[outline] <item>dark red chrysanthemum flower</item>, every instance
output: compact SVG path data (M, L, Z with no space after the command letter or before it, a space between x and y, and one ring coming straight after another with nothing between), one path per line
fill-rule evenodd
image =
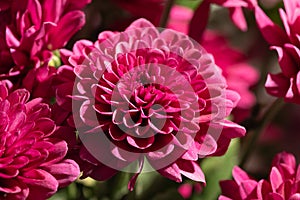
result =
M58 136L61 131L50 118L51 114L48 105L41 103L41 99L34 99L28 102L29 96L29 92L23 88L10 93L8 89L8 82L1 81L0 84L0 143L0 199L46 199L52 195L61 187L66 186L75 180L79 174L79 167L73 160L65 159L68 150L67 143Z
M182 174L196 181L205 182L203 173L197 163L198 157L224 154L232 138L244 136L245 129L225 119L236 105L239 97L235 92L226 89L226 82L219 68L215 66L211 55L205 52L199 45L194 43L185 35L168 29L160 32L148 21L141 19L136 21L122 33L102 32L95 44L87 47L82 45L83 49L79 55L71 56L70 63L75 66L75 73L77 77L73 92L73 114L79 134L84 145L80 157L90 164L82 167L84 177L89 176L99 180L108 178L119 170L135 162L138 167L132 170L135 174L129 186L131 190L138 174L144 169L145 160L153 168L163 175L180 183Z

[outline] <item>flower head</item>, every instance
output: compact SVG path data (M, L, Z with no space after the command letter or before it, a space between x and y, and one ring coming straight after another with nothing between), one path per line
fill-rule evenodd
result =
M80 11L90 0L78 1L69 0L65 1L59 0L58 1L50 0L41 1L35 0L12 0L3 5L6 9L0 10L0 18L2 22L0 26L0 63L1 61L0 75L0 79L16 76L24 75L31 69L35 70L41 66L46 65L55 57L53 51L64 47L70 39L85 23L84 13ZM60 37L56 37L59 33Z
M288 199L287 200L299 199L300 195L299 180L300 180L299 173L299 165L297 168L296 164L295 157L291 154L283 152L276 155L273 161L272 168L270 174L269 180L260 180L259 182L249 177L249 175L237 166L233 170L233 176L234 180L227 180L221 182L222 194L219 198L219 200L239 199L241 200L252 199L267 200L271 199L282 200Z
M100 34L97 42L84 50L82 56L71 56L70 63L75 66L74 70L77 77L73 92L73 111L78 110L73 115L80 138L85 146L82 156L84 160L94 163L94 168L83 169L83 174L91 174L92 170L97 170L99 178L101 175L100 162L116 170L110 170L113 174L117 170L128 170L135 173L129 186L131 190L139 172L143 170L157 170L160 174L178 182L182 181L182 174L196 181L204 182L204 176L196 161L201 157L224 154L232 137L242 137L245 132L244 128L225 119L236 105L239 97L235 92L226 89L227 85L220 69L214 63L212 57L201 48L199 44L193 42L185 35L168 29L160 32L148 21L141 19L134 22L123 33L104 32ZM86 149L90 152L91 156L88 156ZM107 173L104 169L101 173Z
M281 72L277 74L269 74L265 86L268 93L274 96L279 97L284 97L285 101L300 104L300 91L299 87L300 75L299 71L300 53L300 39L299 37L300 31L299 27L300 15L299 13L300 5L299 1L284 0L285 9L280 9L279 11L282 22L285 30L281 29L278 25L271 21L262 10L258 5L255 9L255 13L256 21L261 32L267 42L271 45L271 49L277 50L279 64L281 69Z
M0 153L0 199L46 199L55 193L59 187L63 187L69 184L76 179L79 174L79 167L73 160L65 159L68 150L66 142L58 136L59 129L50 118L50 112L49 107L45 104L41 103L41 99L34 99L28 102L29 96L29 92L24 89L17 90L10 93L9 86L6 81L0 81L0 113L1 117L0 128L0 138L1 142Z

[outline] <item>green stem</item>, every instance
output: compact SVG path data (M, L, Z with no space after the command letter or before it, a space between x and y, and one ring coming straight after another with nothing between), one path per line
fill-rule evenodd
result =
M83 190L84 186L80 183L76 182L77 192L77 199L81 199L82 200L86 199L84 195Z
M107 186L111 187L110 194L110 199L117 200L121 199L125 196L127 196L129 192L127 186L128 183L130 179L130 174L126 172L119 172L114 178L109 181L109 185Z
M175 2L175 0L168 0L166 3L164 10L161 17L159 26L163 28L165 28L167 24L170 12L172 7Z
M253 131L251 135L250 132L248 137L250 137L246 142L244 150L242 153L239 166L242 168L244 167L253 149L259 138L259 137L264 130L265 128L272 120L276 115L278 111L282 108L283 104L283 103L282 99L278 98L269 106L269 107L263 115L257 121L257 125Z

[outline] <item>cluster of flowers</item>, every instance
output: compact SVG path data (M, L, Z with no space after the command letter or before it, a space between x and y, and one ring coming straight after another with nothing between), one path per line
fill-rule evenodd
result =
M44 199L48 198L57 192L58 188L64 187L76 180L80 173L79 165L73 160L67 158L68 150L75 139L73 127L64 125L56 116L60 114L58 101L54 105L52 101L57 91L54 80L62 70L57 68L60 64L57 55L70 39L85 24L85 16L81 9L90 1L63 1L13 0L0 2L0 84L0 110L1 120L0 131L1 149L0 164L0 199Z
M0 199L46 199L56 193L59 188L64 187L75 181L82 171L82 178L90 177L96 180L107 180L134 161L139 163L128 185L129 190L133 190L138 175L142 172L145 160L163 176L180 183L183 175L195 181L205 183L205 177L197 161L199 157L218 156L226 152L231 139L244 136L246 129L237 124L247 118L256 101L250 89L259 79L259 73L248 63L244 54L228 45L225 37L206 28L208 22L211 4L215 4L228 8L232 20L239 29L246 31L247 25L243 12L243 8L253 11L259 28L266 40L277 51L282 72L278 74L269 74L266 83L266 88L269 93L277 97L284 97L286 101L300 104L299 64L300 60L300 2L295 0L284 0L285 10L281 9L280 14L285 31L272 22L254 0L203 0L195 11L179 6L174 6L171 11L167 27L175 31L165 30L159 31L155 28L163 12L163 0L146 0L149 7L145 10L145 4L135 0L115 2L136 16L148 18L135 20L124 32L115 32L105 31L99 34L97 41L80 40L75 43L71 51L64 48L74 34L85 25L85 16L82 10L91 0L10 0L0 2L0 149ZM221 182L223 194L219 199L299 199L298 172L295 168L295 160L289 153L278 154L274 162L269 182L265 181L256 182L240 169L236 167L233 172L234 180ZM79 130L88 135L103 133L110 143L99 142L101 153L114 160L117 167L111 166L95 156L91 150L81 138L76 135ZM203 46L207 51L190 41L187 34ZM195 94L190 95L185 83L191 86ZM165 158L170 162L166 166L158 166ZM122 150L133 152L138 156L123 154ZM139 83L152 83L158 79L160 84L149 84L139 85ZM139 69L138 74L130 74L131 69ZM163 70L160 65L166 66L174 71ZM234 122L227 119L232 113ZM179 79L175 72L179 73L184 79ZM132 86L139 86L131 91ZM164 124L160 124L163 118Z

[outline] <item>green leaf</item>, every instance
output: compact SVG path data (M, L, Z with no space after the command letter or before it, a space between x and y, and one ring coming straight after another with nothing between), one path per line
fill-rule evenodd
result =
M195 10L198 6L202 0L176 0L176 4L179 5L187 7L192 9Z
M157 180L157 179L159 175L157 172L149 172L145 173L141 173L138 178L137 181L135 188L136 194L139 199L145 192L149 191L149 189L153 188L153 186Z
M222 180L231 179L232 175L231 175L233 167L238 164L238 155L240 147L239 139L234 139L231 143L229 148L227 152L224 156L220 157L216 157L206 158L202 161L201 166L206 178L206 182L207 184L202 193L200 194L194 194L192 198L192 200L216 200L220 194L221 190L219 185L219 181Z
M116 200L122 199L123 197L129 193L129 191L127 187L130 177L130 174L126 172L119 172L111 181L110 179L110 183L112 183L108 189L110 190L111 199Z

